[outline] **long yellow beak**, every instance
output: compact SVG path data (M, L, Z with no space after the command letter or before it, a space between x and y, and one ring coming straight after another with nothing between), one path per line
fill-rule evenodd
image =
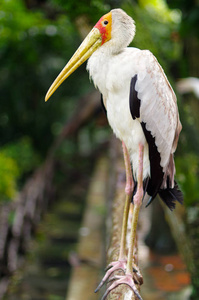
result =
M86 38L84 40L72 57L64 68L52 84L49 89L44 100L47 101L55 91L67 77L68 77L82 64L91 56L93 52L97 50L101 44L102 43L102 39L100 31L96 28L93 28Z

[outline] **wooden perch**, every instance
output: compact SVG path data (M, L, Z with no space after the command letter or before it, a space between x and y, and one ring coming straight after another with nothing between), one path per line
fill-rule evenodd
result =
M123 204L125 200L124 192L124 188L119 188L115 196L114 203L112 220L113 220L112 230L111 237L111 242L108 250L107 257L108 263L112 261L118 260L120 244L121 233L121 229L122 225L121 223L123 214ZM114 300L118 299L123 300L136 300L135 295L131 288L130 288L126 285L120 285L110 292L110 293L107 298L107 300ZM114 274L123 274L122 272L118 271L118 272Z
M109 185L111 190L109 192L110 195L109 198L113 197L112 208L111 207L111 203L109 206L110 210L108 214L107 217L110 218L110 211L111 211L112 218L111 223L107 221L108 225L108 229L107 229L109 237L109 247L107 253L107 264L118 259L120 246L121 233L123 213L124 206L125 200L125 174L121 150L121 143L113 137L111 145L111 160L110 164L111 168L110 180ZM134 293L131 288L126 285L120 285L110 292L106 300L135 300L137 299ZM130 221L129 223L127 235L127 246L130 235ZM140 286L136 285L138 290L140 290ZM137 254L135 260L137 265ZM138 250L136 248L136 253ZM115 274L119 274L118 272ZM111 201L111 199L108 200Z

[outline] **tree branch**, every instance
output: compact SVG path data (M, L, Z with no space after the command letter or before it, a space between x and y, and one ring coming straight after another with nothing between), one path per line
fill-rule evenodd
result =
M113 205L109 204L109 210L107 218L110 218L111 213L111 222L108 221L108 228L107 228L109 239L109 245L107 253L107 262L109 263L118 259L119 254L121 234L123 213L124 206L125 200L125 179L124 164L122 158L121 143L113 137L111 144L111 154L110 161L111 169L110 180L109 185L111 190L109 192L109 203L111 203L111 197L113 200L112 204ZM106 300L114 300L118 299L123 300L135 300L137 299L134 293L131 288L126 285L120 285L110 292ZM127 246L130 236L130 222L129 222L127 234ZM140 290L140 286L136 285L137 289ZM137 265L137 254L135 260ZM118 275L120 271L114 273ZM136 245L136 254L138 250Z

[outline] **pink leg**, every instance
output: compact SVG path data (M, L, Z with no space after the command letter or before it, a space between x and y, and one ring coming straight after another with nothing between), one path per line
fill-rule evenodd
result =
M126 184L125 191L126 195L131 196L132 196L133 191L134 187L133 177L132 175L131 164L129 155L128 151L124 142L122 142L123 153L125 166L126 176Z
M129 274L132 274L132 272L133 256L135 247L136 239L136 233L138 220L139 212L140 208L142 204L143 194L143 154L144 148L142 144L139 144L139 161L137 179L137 191L135 195L133 200L134 204L132 219L131 231L130 238L130 245L128 255L127 272L125 273Z
M128 253L127 266L126 270L125 275L121 276L116 276L112 278L114 280L115 278L115 280L106 291L102 300L104 300L111 290L121 284L127 284L134 292L138 298L138 299L142 300L142 297L140 295L138 289L137 291L136 283L142 284L143 280L141 275L138 270L135 274L133 268L134 263L133 261L133 257L136 239L136 232L138 220L139 212L142 203L143 193L143 152L144 148L143 145L139 144L139 162L137 179L138 183L137 187L137 191L134 197L134 206L132 220L130 238L130 245Z
M124 211L123 216L123 220L121 238L121 243L119 256L119 260L126 261L125 253L126 245L126 237L128 220L129 210L133 192L134 186L134 185L131 166L130 159L128 151L124 142L122 142L123 151L125 167L126 175L126 184L125 189L126 197Z

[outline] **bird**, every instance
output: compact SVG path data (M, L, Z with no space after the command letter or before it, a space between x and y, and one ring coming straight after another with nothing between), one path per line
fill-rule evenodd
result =
M134 292L138 299L143 300L136 284L142 284L143 280L141 273L134 260L134 254L136 239L136 232L140 208L143 202L147 202L146 207L158 196L172 211L175 207L176 201L183 204L183 195L174 179L175 171L174 153L177 147L179 137L182 127L179 116L176 96L162 68L153 54L148 50L143 50L129 46L135 35L136 27L133 18L120 8L116 8L101 17L52 84L47 92L45 101L47 101L64 80L69 76L84 62L88 59L87 69L95 87L102 93L103 105L106 111L108 121L115 135L122 143L126 176L125 199L120 249L118 260L110 263L104 276L96 290L97 292L110 277L112 283L107 289L102 299L106 298L109 292L121 284L127 284ZM125 253L127 225L130 207L132 207L130 241L127 258ZM123 270L124 275L116 276L112 273L119 269Z

